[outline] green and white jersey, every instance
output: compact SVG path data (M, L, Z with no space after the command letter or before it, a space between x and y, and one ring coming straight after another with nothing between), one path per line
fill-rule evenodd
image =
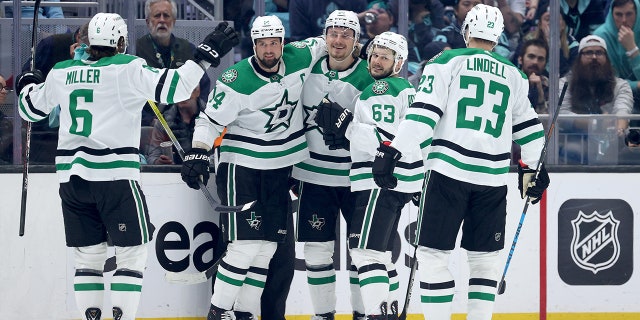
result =
M316 61L326 54L326 46L323 38L311 38L306 40L285 45L281 63L278 72L267 78L255 69L250 57L239 62L222 73L209 97L205 111L196 120L193 141L210 146L226 126L227 131L220 147L220 161L260 170L283 168L305 160L310 156L304 134L303 115L301 97L302 87Z
M505 185L510 163L510 152L513 140L522 146L522 161L532 168L536 166L544 143L544 130L528 99L528 82L526 76L506 59L494 53L476 48L464 48L446 51L428 62L423 72L415 101L409 110L406 121L402 123L398 134L391 145L403 153L426 139L432 139L426 165L427 170L433 170L457 180L480 185L493 186Z
M375 80L369 74L366 60L357 59L349 69L342 71L330 70L328 64L328 55L315 64L303 87L302 100L306 130L305 134L310 153L310 158L294 166L292 176L298 180L326 186L349 186L349 170L351 166L351 161L349 151L343 149L331 150L324 143L321 131L313 120L320 104L325 97L352 111L360 93Z
M45 118L56 106L60 104L59 140L55 159L59 182L68 182L71 175L76 175L90 181L139 180L139 150L141 127L141 112L147 100L152 100L163 103L174 103L188 99L204 73L203 69L193 61L188 61L178 69L157 69L147 66L145 60L135 56L123 54L119 54L96 61L70 60L57 63L49 73L44 84L26 86L19 98L19 112L21 117L27 121L35 122Z
M406 79L398 77L390 77L376 81L365 89L356 103L353 120L346 131L346 135L352 144L350 152L353 163L350 171L351 191L379 189L373 180L372 167L376 152L382 141L391 141L397 132L399 125L403 122L415 95L415 89ZM417 192L421 190L424 177L423 155L418 144L404 152L396 167L394 175L398 180L398 184L394 191L409 193Z

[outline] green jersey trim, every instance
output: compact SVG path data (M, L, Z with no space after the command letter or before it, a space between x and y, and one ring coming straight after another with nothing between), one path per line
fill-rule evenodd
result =
M497 175L505 174L509 172L509 165L501 168L492 168L484 166L468 164L459 161L450 156L443 153L437 152L430 152L427 160L434 159L439 159L444 161L462 170Z
M468 56L477 54L481 54L488 55L492 57L500 62L513 67L513 68L519 72L523 79L527 80L528 79L526 75L510 61L504 57L494 52L493 52L478 48L458 48L460 49L447 50L443 51L440 55L429 61L428 64L433 63L442 64L446 64L454 58L461 56Z
M520 139L515 140L516 143L520 145L524 145L525 144L538 139L544 137L544 133L543 131L539 131L534 133L533 133L526 136Z
M101 162L101 163L89 161L85 159L81 158L76 158L69 163L56 163L56 170L61 171L70 170L74 164L81 165L90 169L106 169L127 168L140 169L140 163L137 161L128 161L120 160L108 162Z
M255 72L250 62L251 57L250 57L239 62L222 73L218 80L226 85L233 90L241 94L249 95L256 91L268 83L268 82L258 77ZM229 82L224 76L231 73L236 75L238 77Z
M94 63L86 63L81 60L67 60L56 63L52 69L63 69L76 66L80 66L103 67L113 65L123 65L140 58L136 56L124 54L117 54L110 57L106 57L102 58Z
M406 89L413 87L406 79L397 77L390 77L384 79L378 80L371 84L363 91L361 95L360 100L366 100L374 96L385 95L389 95L393 97L398 97L401 92Z
M295 166L302 169L313 172L318 173L337 176L348 176L349 174L349 170L342 170L325 168L308 164L309 163L299 163L295 165Z
M244 148L231 146L220 146L220 152L227 152L240 154L251 157L256 158L265 159L278 158L286 156L298 152L307 148L307 143L306 141L293 147L282 151L266 152L260 152Z

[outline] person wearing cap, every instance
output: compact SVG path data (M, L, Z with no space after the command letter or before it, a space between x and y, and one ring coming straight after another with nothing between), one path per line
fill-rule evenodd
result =
M318 37L284 45L285 30L281 20L275 16L259 16L254 20L251 30L254 54L223 71L210 95L205 109L196 120L191 150L185 155L181 171L182 180L191 188L200 189L200 183L207 184L209 177L209 154L215 138L227 129L219 149L220 154L215 179L219 198L224 205L239 205L256 201L251 210L220 215L224 240L228 243L226 253L218 268L208 315L209 320L233 319L242 320L255 319L261 312L260 300L267 278L270 263L279 243L283 243L293 236L287 226L290 210L289 178L292 166L308 158L309 152L304 133L304 121L301 97L302 87L316 61L326 54L325 39Z
M491 320L500 272L500 252L504 247L508 175L510 164L510 152L513 140L521 146L521 162L518 168L518 186L521 196L534 204L539 202L549 183L549 176L544 166L538 163L544 143L544 129L528 99L528 81L521 71L503 57L492 51L503 31L504 26L502 14L498 8L477 3L467 14L461 29L468 48L446 50L426 64L415 99L390 144L381 142L372 165L373 179L380 188L393 190L401 184L407 166L396 165L425 142L429 147L424 164L428 174L422 193L416 235L419 287L424 318L431 320L450 320L456 287L454 275L449 268L449 261L460 230L462 234L460 246L467 251L469 279L458 279L468 284L467 319Z
M560 79L559 84L561 89L566 81L568 84L568 89L565 95L560 108L560 114L614 114L623 117L632 113L633 103L633 95L629 84L623 79L617 77L607 54L607 45L601 37L594 35L590 35L581 39L579 47L579 58L574 63L570 72L567 76ZM590 127L593 121L584 119L564 120L560 125L565 131L573 133L587 133L591 130L596 130L598 127ZM565 153L571 161L577 161L583 164L587 159L586 154L580 154L581 150L577 150L568 144L576 143L572 139L587 139L587 135L570 135L565 148ZM628 126L628 119L618 118L614 125L618 136L623 137ZM602 119L598 126L603 126L611 120Z
M640 53L638 46L640 43L640 16L637 11L640 10L640 0L614 0L612 2L604 24L599 27L594 31L594 35L601 37L605 41L607 49L607 54L612 65L618 76L628 82L634 95L634 113L640 113L640 78Z

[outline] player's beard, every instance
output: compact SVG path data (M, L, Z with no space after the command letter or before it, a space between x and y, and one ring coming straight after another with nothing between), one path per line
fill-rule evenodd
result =
M369 67L369 72L372 77L376 80L384 79L385 78L389 77L392 73L393 70L391 68L387 69L383 69L383 70L381 73L377 70L373 70L373 69L370 65ZM371 72L373 71L377 72L375 73Z
M260 63L264 68L269 69L273 68L279 63L280 59L280 57L276 57L268 59L261 58L257 57L257 58Z

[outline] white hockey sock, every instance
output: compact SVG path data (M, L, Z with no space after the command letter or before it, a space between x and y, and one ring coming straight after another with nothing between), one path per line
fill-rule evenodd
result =
M107 257L107 242L92 246L74 248L75 269L74 284L74 291L77 306L81 314L81 318L85 320L85 311L89 308L94 308L103 309L104 299L104 284L103 273L104 263Z
M350 300L352 308L352 311L361 314L365 315L365 309L360 288L357 267L353 264L351 264L349 273L350 289L351 297L350 295Z
M322 314L335 312L336 304L336 273L333 264L334 241L327 241L325 242L306 242L304 245L304 252L309 292L313 307L314 314Z
M467 320L490 320L492 315L499 272L498 265L498 251L490 252L479 252L467 251L470 273L468 299L468 307Z
M452 275L448 268L450 251L443 251L419 246L417 251L418 271L417 271L420 276L420 282L421 304L425 319L434 320L451 320L451 311L454 294L455 283Z
M389 295L387 299L388 311L389 316L393 313L397 314L402 311L398 309L399 301L401 294L399 288L399 278L397 273L395 264L392 261L391 252L389 251L386 253L388 254L387 261L385 264L387 271L389 279Z
M130 247L116 247L116 261L118 268L115 272L110 285L111 293L111 300L114 308L119 308L122 312L122 316L121 320L135 320L141 294L143 279L143 272L146 266L147 254L146 244ZM109 313L103 312L103 317L108 317Z
M277 248L277 243L264 241L264 242L258 254L254 259L247 273L243 284L239 292L233 309L237 311L248 312L254 315L255 320L260 313L262 293L264 289L267 277L269 263Z
M389 296L389 279L385 264L384 252L366 249L351 249L350 252L353 262L358 269L358 275L361 293L365 309L364 315L377 315L386 314L387 311L385 307Z

